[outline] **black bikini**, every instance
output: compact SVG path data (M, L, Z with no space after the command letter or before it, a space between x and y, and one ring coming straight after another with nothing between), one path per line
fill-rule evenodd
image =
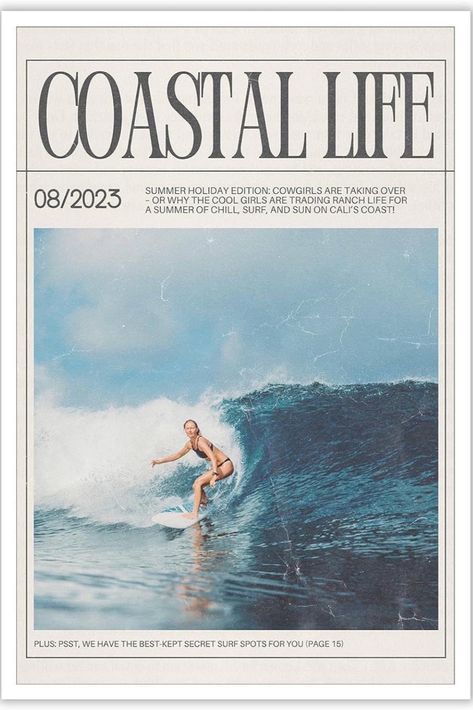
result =
M208 456L202 451L197 448L196 448L191 444L193 451L201 458L208 459ZM221 467L222 465L231 459L227 457L224 461L217 465L217 467ZM214 447L213 444L209 442L209 446L212 451ZM198 439L201 437L197 437L196 442L197 447L198 445Z

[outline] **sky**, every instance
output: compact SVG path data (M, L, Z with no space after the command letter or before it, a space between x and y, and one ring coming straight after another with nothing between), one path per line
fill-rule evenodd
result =
M390 381L408 378L437 380L438 232L432 229L353 230L289 229L149 229L145 230L37 229L35 233L35 378L37 397L47 397L64 406L96 408L139 404L160 397L197 401L204 393L241 394L270 383L318 381L335 384Z

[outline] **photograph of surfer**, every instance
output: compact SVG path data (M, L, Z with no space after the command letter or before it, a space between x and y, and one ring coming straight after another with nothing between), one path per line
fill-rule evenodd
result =
M34 629L149 630L353 630L434 631L439 625L439 509L444 460L439 458L439 351L438 232L435 228L369 229L280 229L34 229L35 404L34 409Z
M218 481L226 478L234 472L234 465L230 458L201 434L198 424L194 420L190 419L184 423L184 428L189 440L178 452L164 457L152 460L151 466L172 462L181 458L191 451L195 452L199 458L206 459L211 463L211 469L196 478L193 484L194 496L192 512L182 513L183 518L197 519L200 506L207 505L208 499L204 489L207 485L214 487Z

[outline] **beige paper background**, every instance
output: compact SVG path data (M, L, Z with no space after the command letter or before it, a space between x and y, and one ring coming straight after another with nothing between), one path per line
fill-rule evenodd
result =
M252 28L178 29L106 28L23 28L18 31L18 310L18 413L18 682L23 683L209 683L207 657L212 656L213 683L291 683L453 683L453 543L451 528L453 521L452 401L453 285L453 175L452 152L453 32L451 28ZM39 227L159 227L367 227L437 227L439 235L439 631L398 631L138 632L39 632L33 630L33 494L34 478L32 249L33 229ZM245 169L279 171L239 173L209 172L182 173L182 166L167 161L121 160L94 161L81 155L59 162L47 157L37 139L36 123L38 91L45 76L57 69L87 73L98 69L92 55L100 60L100 68L123 77L121 81L133 98L132 72L149 65L144 60L154 60L147 70L173 72L183 67L177 59L210 59L208 63L185 61L186 71L225 70L242 73L241 64L231 60L251 58L247 71L294 71L300 74L299 92L322 71L360 71L360 58L371 59L370 69L385 70L387 59L391 70L435 71L436 109L431 118L439 148L434 161L410 161L422 173L407 172L402 160L383 160L383 169L397 172L337 172L343 170L373 170L372 161L320 161L320 148L308 161L293 160L290 173L274 161L245 160ZM307 215L144 215L146 185L256 185L278 186L335 185L404 186L409 203L396 207L394 214L374 215L333 214ZM343 640L343 649L296 650L292 659L287 651L250 649L234 651L190 650L168 651L146 648L95 649L92 654L102 658L79 658L86 650L47 648L47 641L93 639L149 641L156 638L177 640L292 639ZM99 188L120 187L127 206L118 210L83 210L72 215L70 210L35 209L30 198L21 197L49 187ZM216 169L205 157L192 160L192 171ZM307 130L303 114L291 121L291 131ZM133 161L133 169L164 170L160 173L126 173ZM105 168L122 172L38 172L44 170L92 171ZM268 85L268 111L279 102ZM234 160L220 162L219 170L234 169ZM106 63L111 59L126 59L130 62ZM158 61L170 58L177 58L170 64ZM445 105L450 111L445 125ZM24 465L27 452L28 472Z

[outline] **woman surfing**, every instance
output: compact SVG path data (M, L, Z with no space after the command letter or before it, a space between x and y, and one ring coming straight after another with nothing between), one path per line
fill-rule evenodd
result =
M190 419L184 423L184 428L189 440L177 453L160 458L152 460L151 465L152 466L174 461L184 456L192 450L201 458L210 461L211 469L207 471L196 479L193 484L194 495L193 510L189 513L183 513L184 518L197 519L200 505L207 505L208 499L203 488L208 485L214 487L218 481L228 477L234 472L234 467L230 458L201 434L197 424L194 420Z

